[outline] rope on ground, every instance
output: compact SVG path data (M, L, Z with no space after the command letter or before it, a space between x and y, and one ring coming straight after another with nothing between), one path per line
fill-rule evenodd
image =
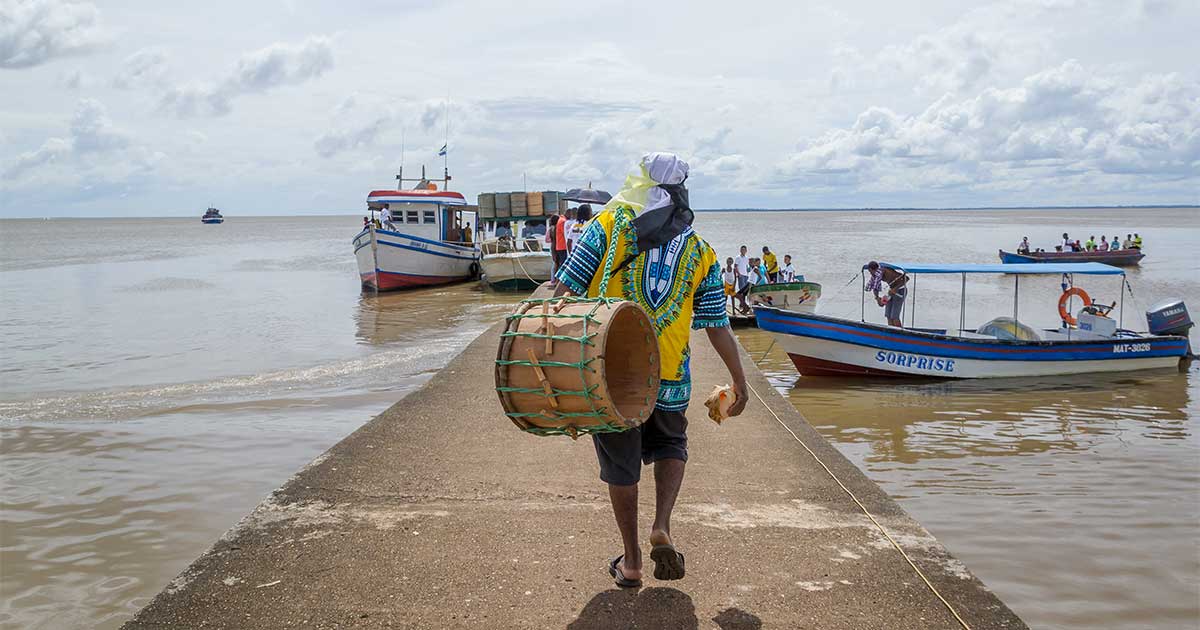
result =
M782 427L800 444L853 501L901 555L952 615L965 630L972 630L967 623L941 593L937 589L897 542L854 494L817 455L808 445L804 443L767 403L752 385L748 385L749 389Z

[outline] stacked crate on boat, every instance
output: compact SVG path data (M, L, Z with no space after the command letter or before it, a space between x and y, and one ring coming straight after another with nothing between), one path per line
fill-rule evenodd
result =
M496 193L480 193L478 196L479 218L496 218Z
M523 192L513 192L509 194L510 200L511 216L518 217L527 216L527 210L526 193L522 191Z
M511 212L510 195L507 193L495 193L494 202L495 200L495 217L510 217L512 213Z
M556 213L559 205L559 199L560 193L555 191L544 191L541 193L543 208L545 214L552 214Z
M559 213L565 213L568 208L568 200L564 198L560 197L558 203L558 207Z
M543 193L537 192L526 193L527 215L530 216L540 216L544 215L543 197Z

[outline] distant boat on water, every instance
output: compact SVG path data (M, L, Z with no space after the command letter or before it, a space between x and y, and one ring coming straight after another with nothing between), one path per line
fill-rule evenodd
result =
M1048 263L1073 263L1096 262L1119 267L1137 266L1144 255L1140 249L1133 248L1111 251L1043 252L1015 253L999 250L999 256L1002 263L1007 264Z
M209 207L206 211L201 220L205 224L218 224L223 223L224 219L219 210L213 207Z

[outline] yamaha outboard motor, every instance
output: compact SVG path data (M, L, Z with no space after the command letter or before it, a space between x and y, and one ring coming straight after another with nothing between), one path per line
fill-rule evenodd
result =
M1194 325L1187 310L1185 303L1181 300L1169 300L1151 307L1146 313L1149 333L1155 335L1174 335L1188 337L1189 331ZM1194 356L1189 342L1189 356Z
M1156 335L1169 335L1188 336L1189 330L1194 325L1190 317L1185 304L1182 300L1170 300L1151 307L1146 313L1149 333Z

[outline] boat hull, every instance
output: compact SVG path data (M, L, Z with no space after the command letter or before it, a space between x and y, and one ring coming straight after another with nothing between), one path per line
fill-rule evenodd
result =
M1098 262L1118 267L1137 266L1145 255L1140 250L1134 249L1127 250L1080 252L1036 252L1028 254L1021 254L999 250L999 258L1003 264L1054 263L1069 263Z
M991 339L958 338L929 332L907 330L778 309L758 308L756 312L759 328L770 331L802 375L871 376L950 378L1003 378L1175 368L1188 351L1187 338L1174 336L1149 336L1055 342L1014 342Z
M821 284L809 282L793 282L791 283L775 283L753 286L748 293L748 298L751 304L804 312L814 312L821 293Z
M505 290L534 289L550 279L552 275L552 260L549 252L510 252L483 256L480 262L484 280L493 288Z
M479 267L475 248L431 240L388 230L363 230L354 240L354 249L361 281L364 289L376 291L388 291L439 285L469 280L478 273Z
M223 223L224 219L222 218L202 218L202 224L218 224Z

